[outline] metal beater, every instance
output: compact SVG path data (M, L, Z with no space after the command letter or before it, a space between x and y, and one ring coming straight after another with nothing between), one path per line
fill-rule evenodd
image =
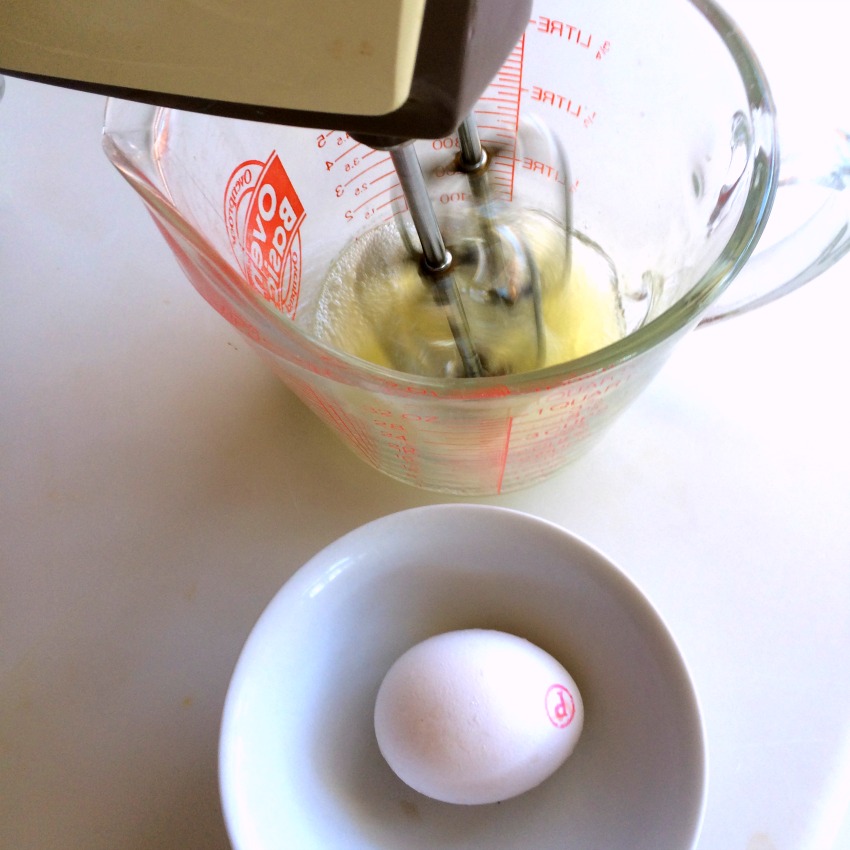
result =
M487 297L496 308L512 309L528 298L532 304L533 325L529 330L536 335L537 367L545 362L546 351L540 273L532 251L519 233L496 223L488 176L492 155L482 146L474 117L470 113L458 127L460 153L455 164L456 170L466 175L470 185L475 223L480 232L483 257L473 258L486 264L488 286ZM466 377L480 377L491 373L473 337L455 275L456 259L448 250L429 196L425 179L412 143L406 142L389 148L421 247L421 274L432 288L435 300L443 307ZM564 191L563 225L564 231L562 279L568 280L571 262L570 238L571 206L569 191ZM561 173L567 174L566 157L561 154ZM409 244L408 250L415 254L415 247Z

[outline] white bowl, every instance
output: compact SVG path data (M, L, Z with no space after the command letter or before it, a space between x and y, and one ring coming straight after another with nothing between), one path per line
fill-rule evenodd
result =
M220 786L226 823L235 850L403 850L532 848L543 850L685 850L695 843L703 809L706 770L703 733L695 694L678 650L660 618L635 586L597 550L551 523L508 509L462 504L418 508L387 516L354 530L316 555L285 584L258 620L238 661L225 703L220 742ZM373 729L374 700L386 671L407 648L436 633L473 626L498 629L530 639L563 663L575 678L585 703L585 727L575 752L554 775L532 791L499 804L460 806L437 802L414 792L395 776L379 752Z

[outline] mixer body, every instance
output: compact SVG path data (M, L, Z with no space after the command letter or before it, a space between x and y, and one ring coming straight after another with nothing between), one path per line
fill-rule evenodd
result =
M385 139L438 138L453 132L472 108L521 35L530 15L531 0L349 0L343 5L334 0L256 0L248 5L238 0L219 0L214 4L144 0L117 4L83 0L59 4L46 0L8 0L0 5L0 72L173 108L277 124L337 129Z

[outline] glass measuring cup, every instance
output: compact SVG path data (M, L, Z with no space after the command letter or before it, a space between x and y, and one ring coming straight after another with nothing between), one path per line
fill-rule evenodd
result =
M601 277L614 288L620 332L600 347L564 362L517 374L471 379L416 376L353 356L315 338L315 316L328 270L347 246L389 222L407 228L398 183L388 158L339 132L268 126L111 101L106 114L105 147L110 158L140 194L194 286L211 305L246 336L292 390L364 460L395 478L426 488L469 495L507 492L541 480L584 451L649 382L681 336L698 323L723 314L718 298L744 267L764 229L779 182L779 162L771 96L755 56L727 16L707 0L657 0L634 9L616 0L596 0L578 7L568 0L539 0L523 37L475 110L482 140L496 152L492 190L503 205L547 210L559 193L570 194L572 245L588 249L612 273ZM818 236L797 269L765 255L734 308L769 297L763 288L782 289L806 279L846 250L847 194L836 191L829 215L819 215L803 229ZM466 190L447 166L458 143L455 137L416 142L436 209L448 219L466 209ZM568 154L568 169L546 144L549 138Z

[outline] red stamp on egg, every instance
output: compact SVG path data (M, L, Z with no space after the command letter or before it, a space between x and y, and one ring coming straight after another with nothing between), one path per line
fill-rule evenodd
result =
M551 723L558 728L567 728L575 717L575 702L571 692L562 684L553 684L547 689L545 700L546 712Z

